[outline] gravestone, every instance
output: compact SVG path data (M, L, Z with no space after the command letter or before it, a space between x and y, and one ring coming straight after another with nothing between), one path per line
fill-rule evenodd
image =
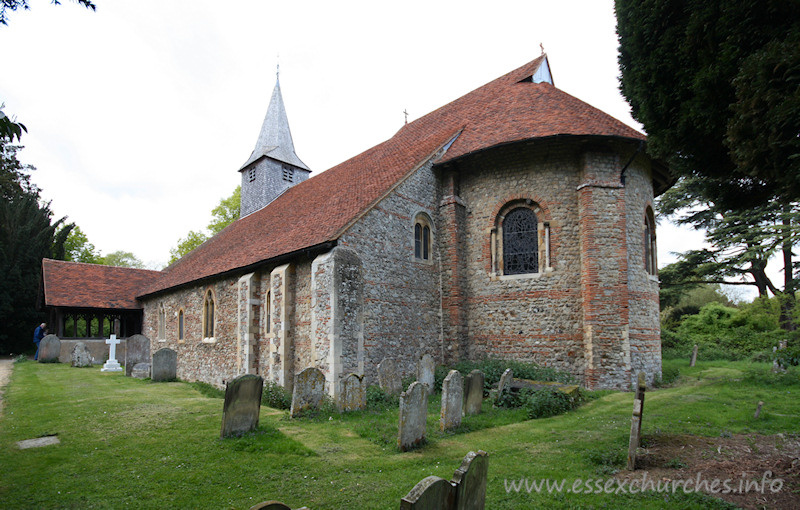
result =
M690 363L689 367L694 367L696 363L698 351L698 346L699 345L695 344L691 355Z
M463 404L463 379L459 371L455 370L451 370L444 380L442 387L440 422L440 426L441 430L448 430L459 427L461 423Z
M401 501L400 510L450 510L455 508L456 489L450 482L437 476L428 476L417 484Z
M116 335L112 334L109 339L104 342L109 345L109 358L104 364L101 370L103 372L119 372L123 370L121 366L116 358L116 347L121 341L117 339Z
M272 500L270 501L265 501L252 506L249 510L293 510L289 506L277 501ZM296 510L310 510L305 506L304 506Z
M636 392L634 401L631 426L627 464L627 470L634 470L636 461L636 452L640 444L641 427L643 408L646 386L646 381L644 372L639 372Z
M71 353L71 367L91 367L93 358L89 349L85 343L79 341L74 346Z
M470 372L465 378L464 393L464 413L466 416L480 414L482 405L485 377L482 371L475 369Z
M169 348L162 348L153 353L151 368L151 378L152 382L170 381L177 378L177 352Z
M485 497L488 473L488 454L482 451L468 453L463 460L460 467L456 470L451 481L445 480L437 476L429 476L418 483L401 501L400 508L408 510L483 510L485 506Z
M40 363L55 363L59 361L61 347L61 343L58 337L53 334L48 334L40 341L38 361Z
M496 402L501 401L506 394L510 392L512 379L513 379L513 371L510 367L504 371L499 380L497 393L496 398Z
M143 379L151 377L151 363L137 363L133 368L131 372L131 377L136 378Z
M428 402L428 393L426 387L421 383L415 380L409 387L407 391L402 393L399 400L399 419L398 446L401 451L407 451L424 443L426 432L427 406Z
M401 379L395 363L394 359L390 358L384 358L379 364L377 368L378 374L378 380L380 388L387 394L398 395L401 391Z
M291 417L296 417L308 410L313 410L318 409L325 395L325 376L318 368L310 367L302 371L295 377L290 414Z
M151 359L150 346L150 341L145 335L137 334L130 337L126 340L126 349L124 362L125 366L126 376L131 376L134 367L140 363L149 363Z
M460 467L456 470L452 479L452 483L456 486L456 502L455 509L460 510L483 510L485 505L485 501L488 473L488 454L480 450L477 452L470 452L465 456Z
M340 390L338 406L339 410L343 412L361 410L366 407L366 395L364 377L351 372L340 382Z
M256 429L258 425L263 385L263 379L259 376L252 374L247 374L238 377L226 384L226 388L220 437L225 438L235 436L239 436Z
M435 364L431 355L425 353L419 361L417 367L417 380L427 386L427 390L429 395L433 393L435 389Z

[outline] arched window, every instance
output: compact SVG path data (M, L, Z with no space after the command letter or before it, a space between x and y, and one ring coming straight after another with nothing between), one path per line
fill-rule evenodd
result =
M165 307L163 302L159 303L158 312L158 340L162 341L166 340L166 312Z
M214 295L211 289L206 290L203 306L203 339L210 339L214 337L215 313L215 302Z
M415 219L414 228L414 258L418 260L430 261L432 255L431 251L432 247L431 224L430 220L425 214L419 213Z
M502 246L503 274L507 275L537 273L539 269L538 221L536 215L532 209L525 207L517 207L506 214L502 221Z
M645 269L648 274L653 275L657 275L656 241L654 215L652 210L649 206L646 211L644 225L644 255Z
M178 340L183 342L184 338L184 310L180 309L178 313Z

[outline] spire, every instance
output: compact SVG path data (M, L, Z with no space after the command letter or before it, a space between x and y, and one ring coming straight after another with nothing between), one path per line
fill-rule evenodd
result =
M307 170L310 170L296 155L280 88L278 73L276 73L276 82L265 118L255 148L242 169L264 156Z

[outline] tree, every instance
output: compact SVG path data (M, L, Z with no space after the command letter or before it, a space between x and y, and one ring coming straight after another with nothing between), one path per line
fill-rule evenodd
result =
M648 151L656 157L666 160L678 175L704 177L696 182L700 192L724 207L732 209L765 204L776 198L785 203L800 200L800 178L797 134L800 130L800 116L797 112L798 27L800 23L800 3L796 0L764 0L760 2L709 0L616 0L617 28L620 44L621 91L631 105L633 117L642 123L648 135ZM742 142L755 133L760 135L753 144Z
M202 231L190 231L186 237L179 239L177 246L170 250L170 258L168 264L171 265L205 242L209 238Z
M64 260L68 261L88 263L100 264L101 256L93 244L89 242L87 237L79 227L75 226L69 233L64 244L65 251Z
M229 197L221 199L219 203L212 211L212 218L207 227L209 234L199 231L190 231L186 237L179 239L177 246L170 250L170 257L169 264L172 264L202 244L211 237L217 234L230 224L240 218L240 208L241 186L237 186L233 192Z
M661 196L658 203L659 212L668 217L675 217L678 224L688 225L705 232L710 247L682 253L678 262L660 274L664 288L703 283L721 283L733 285L751 285L757 288L760 296L767 297L769 292L778 297L784 305L782 323L787 330L794 329L792 314L796 285L792 250L800 238L800 205L796 203L785 205L775 202L747 209L733 209L727 208L709 199L699 191L703 187L695 185L700 177L685 177ZM782 256L784 277L782 282L774 282L767 272L767 265L778 253Z
M213 237L231 223L240 218L241 186L237 186L231 196L221 199L219 204L212 210L212 219L207 227Z
M27 132L26 126L21 123L18 123L6 116L2 109L5 105L0 103L0 138L6 138L12 142L13 142L15 137L19 141L23 131Z
M137 258L132 252L120 251L116 251L104 256L99 257L98 263L104 265L120 267L137 268L142 269L145 267L142 261Z
M28 0L3 0L0 4L0 24L7 25L7 11L15 11L19 9L28 10L30 9L28 2ZM96 11L96 5L89 0L73 0L77 3L93 11ZM50 0L55 5L60 5L60 0Z

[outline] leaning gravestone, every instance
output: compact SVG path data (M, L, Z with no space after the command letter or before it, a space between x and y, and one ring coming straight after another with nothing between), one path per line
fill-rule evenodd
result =
M84 342L79 341L75 344L71 353L71 367L92 367L92 356L90 350Z
M698 346L699 345L695 344L691 355L690 363L689 367L694 367L696 363L698 352Z
M506 394L510 393L511 384L513 377L513 371L511 368L507 368L502 374L499 381L497 394L496 399L497 402L500 402Z
M126 340L125 358L124 360L126 376L131 376L134 366L139 363L149 363L151 359L150 352L150 341L145 335L137 334L130 337Z
M488 474L488 454L480 450L477 452L469 452L464 458L460 467L456 470L452 479L452 483L456 485L456 510L483 510L485 505L485 498Z
M422 383L415 381L409 387L407 391L402 393L399 400L399 419L398 446L401 451L407 451L422 444L425 440L426 430L428 395L427 388Z
M464 413L466 416L480 414L482 405L485 377L482 371L475 369L470 372L465 378L464 393Z
M468 453L463 460L461 465L455 472L451 481L445 480L437 476L429 476L418 483L401 501L400 510L483 510L485 506L485 497L488 473L488 454L482 451Z
M291 417L297 417L305 411L318 409L325 395L325 376L318 368L310 367L302 371L295 377L290 414Z
M427 390L429 395L433 393L435 388L435 366L434 361L431 355L425 353L419 361L417 367L417 380L427 386Z
M151 377L151 363L137 363L133 368L131 372L131 377L135 378L144 379Z
M177 378L177 352L168 348L161 348L154 353L152 358L151 369L152 371L151 378L152 382L170 381Z
M225 438L235 436L240 436L257 428L258 424L263 386L263 379L259 376L252 374L247 374L238 377L227 383L226 388L220 437Z
M461 423L463 404L463 380L459 371L455 370L451 370L444 380L442 387L440 422L440 426L441 430L448 430L459 427Z
M640 444L642 416L646 385L646 381L644 372L639 372L638 377L638 382L634 401L631 426L627 464L627 470L634 470L636 462L636 452Z
M55 363L59 361L61 347L61 343L58 337L52 334L47 334L40 342L38 360L41 363Z
M344 412L360 410L366 408L366 395L364 377L351 372L340 382L340 390L338 406L340 411Z
M384 358L379 364L377 368L379 386L385 393L395 395L399 394L402 388L401 383L401 379L396 366L394 359L390 358Z

